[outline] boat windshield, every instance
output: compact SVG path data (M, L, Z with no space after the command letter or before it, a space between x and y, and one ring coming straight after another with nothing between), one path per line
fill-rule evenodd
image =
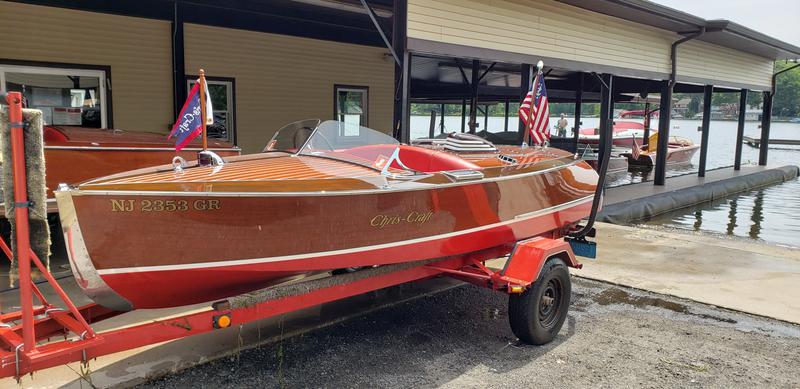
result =
M391 136L381 132L355 124L330 120L321 123L311 135L298 154L332 158L358 164L380 170L387 164L399 146L399 142Z
M316 119L307 119L288 124L278 130L273 136L262 151L264 152L279 151L293 153L299 152L300 148L306 143L313 132L320 124L322 120Z

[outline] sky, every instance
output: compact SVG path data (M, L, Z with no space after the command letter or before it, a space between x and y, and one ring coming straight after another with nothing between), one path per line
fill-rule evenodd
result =
M800 0L650 0L660 4L707 19L727 19L796 46L800 46L800 29L797 24L800 17Z

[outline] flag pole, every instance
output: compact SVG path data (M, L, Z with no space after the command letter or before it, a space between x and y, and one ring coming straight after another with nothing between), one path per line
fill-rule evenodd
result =
M530 131L532 127L532 120L533 106L535 102L535 93L531 99L530 106L528 112L528 119L525 126L523 137L523 147L527 147L529 145L530 135ZM528 79L529 93L533 92L533 85L536 75L532 70L532 76L534 77Z
M206 82L204 69L199 69L199 88L201 113L202 131L202 148L204 151L207 150L207 140L206 117L206 98L205 94L206 88Z

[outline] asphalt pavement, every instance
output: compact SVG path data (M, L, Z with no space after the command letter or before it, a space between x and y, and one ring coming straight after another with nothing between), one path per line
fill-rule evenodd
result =
M573 277L573 299L568 319L556 340L550 344L538 347L520 344L511 333L507 321L507 295L467 285L374 311L313 331L287 337L145 383L142 387L168 388L181 387L329 387L333 388L480 387L727 387L800 387L800 325L751 315L654 293Z

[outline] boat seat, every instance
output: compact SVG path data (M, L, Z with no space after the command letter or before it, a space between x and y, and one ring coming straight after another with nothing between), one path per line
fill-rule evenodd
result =
M481 170L481 167L452 154L419 147L407 145L368 145L351 148L345 151L346 153L360 157L370 161L376 161L380 155L388 159L392 154L397 146L400 148L399 157L400 161L407 167L417 171L429 173L452 170L461 170L465 169L474 170ZM401 167L395 161L391 167L400 169Z
M69 140L66 135L57 129L45 125L43 132L44 132L44 139L45 143L54 143L65 142Z

